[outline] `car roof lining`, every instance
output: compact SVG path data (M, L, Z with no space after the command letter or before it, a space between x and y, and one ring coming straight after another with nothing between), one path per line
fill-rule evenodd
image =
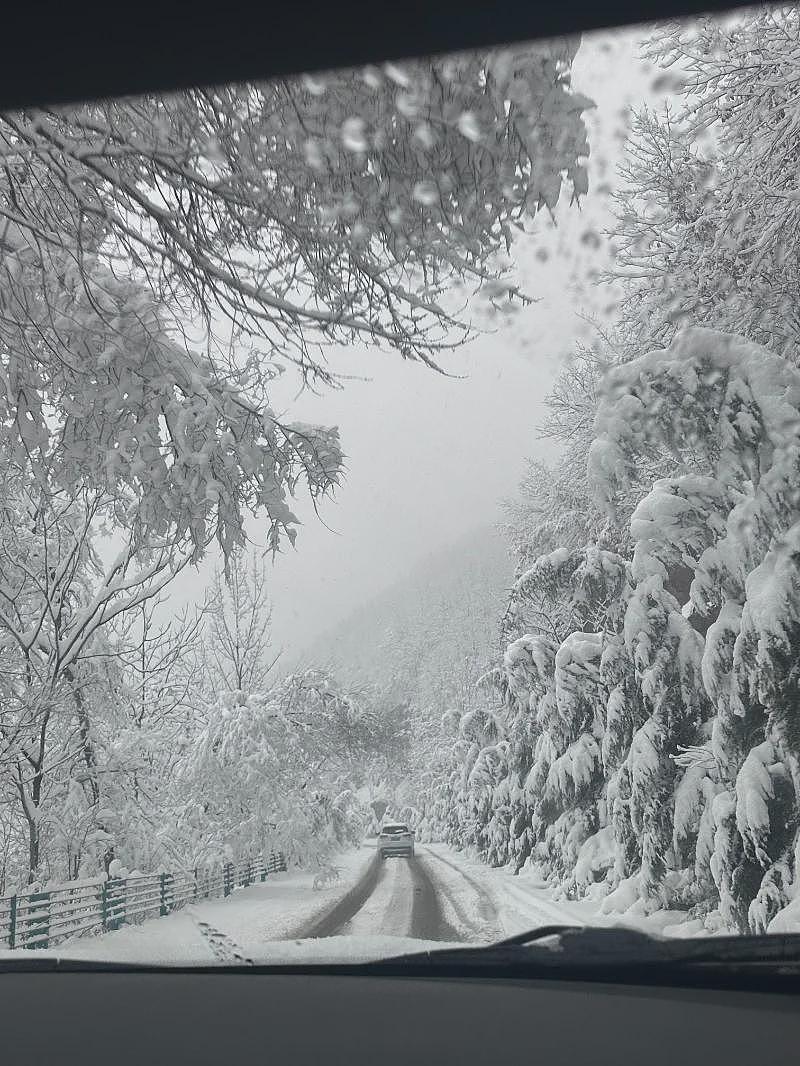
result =
M489 46L745 6L732 0L609 0L601 5L585 0L568 5L552 2L509 3L505 0L449 0L437 3L408 0L376 17L376 7L361 0L338 0L332 4L314 0L301 4L259 4L230 0L221 8L145 0L125 8L84 2L44 9L35 4L12 4L2 17L6 46L0 70L0 108L8 109L105 97L285 76L296 73Z

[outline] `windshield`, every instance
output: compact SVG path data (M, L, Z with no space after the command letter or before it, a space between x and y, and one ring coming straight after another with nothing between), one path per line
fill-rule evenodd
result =
M3 952L52 951L79 959L189 963L383 957L434 945L489 944L543 925L624 926L672 937L800 931L800 358L796 271L800 262L800 12L788 6L293 78L2 114L0 190L0 940Z

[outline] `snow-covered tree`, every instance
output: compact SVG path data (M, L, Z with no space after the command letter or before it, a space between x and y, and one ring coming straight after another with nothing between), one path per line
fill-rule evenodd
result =
M702 916L715 908L726 925L743 930L766 928L793 892L798 808L797 670L800 500L800 375L785 358L742 338L704 329L679 332L670 346L610 367L598 389L594 444L589 448L586 511L602 540L619 543L619 552L597 543L541 554L520 574L512 592L513 613L522 634L511 641L492 683L503 698L503 711L477 710L461 729L462 743L453 748L456 769L427 808L438 813L440 830L459 847L471 845L490 862L538 862L558 887L581 893L601 881L610 906L683 906Z
M321 370L312 348L333 334L375 337L426 360L448 316L435 301L453 279L478 282L498 279L494 255L510 239L513 225L543 207L554 208L566 179L578 196L586 190L586 137L581 115L590 103L570 89L569 71L578 41L557 41L294 79L4 116L4 214L13 233L58 238L55 249L69 242L85 253L100 249L136 266L163 304L182 294L210 318L215 301L243 331L308 369Z
M204 655L214 693L239 691L246 694L266 691L268 678L280 655L271 651L271 607L269 602L266 565L253 552L248 560L238 554L229 562L227 574L218 570L215 575L208 608L207 637L204 643Z
M797 8L761 5L726 23L714 17L659 28L647 45L646 56L671 76L675 99L661 115L645 108L635 115L621 175L623 187L617 198L617 221L612 234L617 253L613 276L624 284L623 317L635 340L646 347L669 343L676 330L694 324L723 328L757 341L797 362L798 323L793 294L797 287L797 252L800 219L794 173L800 145L796 126L800 104L797 77L800 61Z
M492 674L505 706L499 728L505 758L480 825L509 825L518 767L530 764L505 858L539 863L555 888L608 895L606 909L681 907L714 927L761 931L774 924L798 885L798 672L800 451L794 268L796 255L797 11L762 7L723 23L712 20L657 29L649 46L650 57L674 74L677 88L669 110L635 114L617 201L613 281L624 298L600 367L584 352L560 375L545 428L564 448L553 468L532 464L507 523L519 565L501 633L506 651ZM458 808L458 775L497 747L493 736L476 737L479 751L454 748L454 770L429 803L450 841L488 855L479 826ZM582 570L601 580L579 581ZM683 329L689 322L717 328Z
M783 827L798 803L797 672L792 649L796 647L800 585L796 542L800 508L797 486L800 475L800 375L785 359L740 338L697 328L679 334L668 350L653 352L615 370L598 413L598 439L592 449L591 466L600 504L611 505L617 485L624 484L635 457L655 443L669 447L686 472L656 483L632 519L634 593L626 612L626 636L643 682L643 694L658 716L659 739L680 743L681 721L695 731L706 716L702 704L706 698L714 703L710 748L729 799L713 796L717 832L711 866L727 919L746 927L747 912L760 884L788 843ZM678 559L692 571L685 603L664 592L668 565Z
M262 574L239 581L246 515L259 515L273 550L296 534L290 498L303 484L315 499L337 485L343 462L337 430L283 420L270 404L270 385L285 366L332 385L338 378L323 349L337 343L366 339L428 364L472 334L476 292L492 310L519 298L506 256L513 238L541 208L552 212L564 188L576 199L586 192L584 98L571 91L569 73L577 42L549 43L284 81L10 113L0 117L0 456L4 503L0 527L0 724L5 877L72 876L116 861L145 866L256 847L278 818L298 856L316 833L323 847L350 838L361 817L350 786L363 779L378 750L406 754L409 706L386 692L343 691L318 671L269 684L263 652L268 622ZM200 619L165 626L155 623L155 603L180 568L197 562L216 539L230 584L219 588L206 639L215 649L215 696L207 706L197 659ZM468 702L478 654L437 680L436 709ZM215 809L213 832L195 817ZM257 819L243 798L252 785Z
M295 524L285 498L303 478L314 495L332 487L342 463L335 432L281 421L269 405L269 385L285 364L332 382L320 348L359 337L390 346L405 356L433 363L439 350L463 340L472 324L447 295L457 283L502 301L515 291L500 257L516 230L541 207L554 208L566 181L576 197L586 191L584 100L568 86L575 42L559 42L315 77L4 115L0 124L0 248L0 354L6 386L0 394L0 426L14 447L44 464L62 486L103 485L118 499L118 522L136 530L140 541L168 534L188 544L195 559L214 535L227 555L241 543L242 509L265 512L274 542Z
M355 795L359 764L364 765L375 743L372 714L363 701L340 688L332 678L319 670L285 678L263 694L223 693L210 711L179 772L183 803L180 828L187 861L196 864L223 856L240 855L278 847L295 861L307 861L358 839L366 814Z

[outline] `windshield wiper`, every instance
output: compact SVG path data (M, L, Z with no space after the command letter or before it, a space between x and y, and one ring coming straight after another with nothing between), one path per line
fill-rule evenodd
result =
M129 964L37 955L34 951L0 957L0 972L91 972L201 974L301 974L443 978L499 978L593 982L633 986L692 987L800 994L800 934L779 934L673 939L652 936L631 928L548 925L487 945L441 948L368 962L317 962L256 964L239 954L211 964Z
M487 945L427 951L385 960L372 965L399 971L410 966L415 972L475 974L493 973L504 976L684 986L751 988L800 992L800 934L667 939L624 927L588 927L551 924Z

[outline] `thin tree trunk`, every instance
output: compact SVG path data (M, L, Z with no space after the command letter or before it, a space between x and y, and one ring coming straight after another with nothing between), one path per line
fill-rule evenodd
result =
M78 721L83 758L88 772L88 781L92 807L99 808L100 803L100 791L97 770L97 762L95 749L91 736L91 724L87 707L80 686L73 673L69 671L69 679L73 684L73 693ZM115 846L111 844L106 846L103 857L103 865L107 873L111 863L115 857ZM108 830L101 820L96 819L98 828L107 834Z
M18 762L16 788L19 795L24 816L27 824L29 859L27 882L30 886L37 878L39 865L41 857L41 836L38 817L42 783L42 774L41 769L35 770L30 795L26 789L23 765Z

